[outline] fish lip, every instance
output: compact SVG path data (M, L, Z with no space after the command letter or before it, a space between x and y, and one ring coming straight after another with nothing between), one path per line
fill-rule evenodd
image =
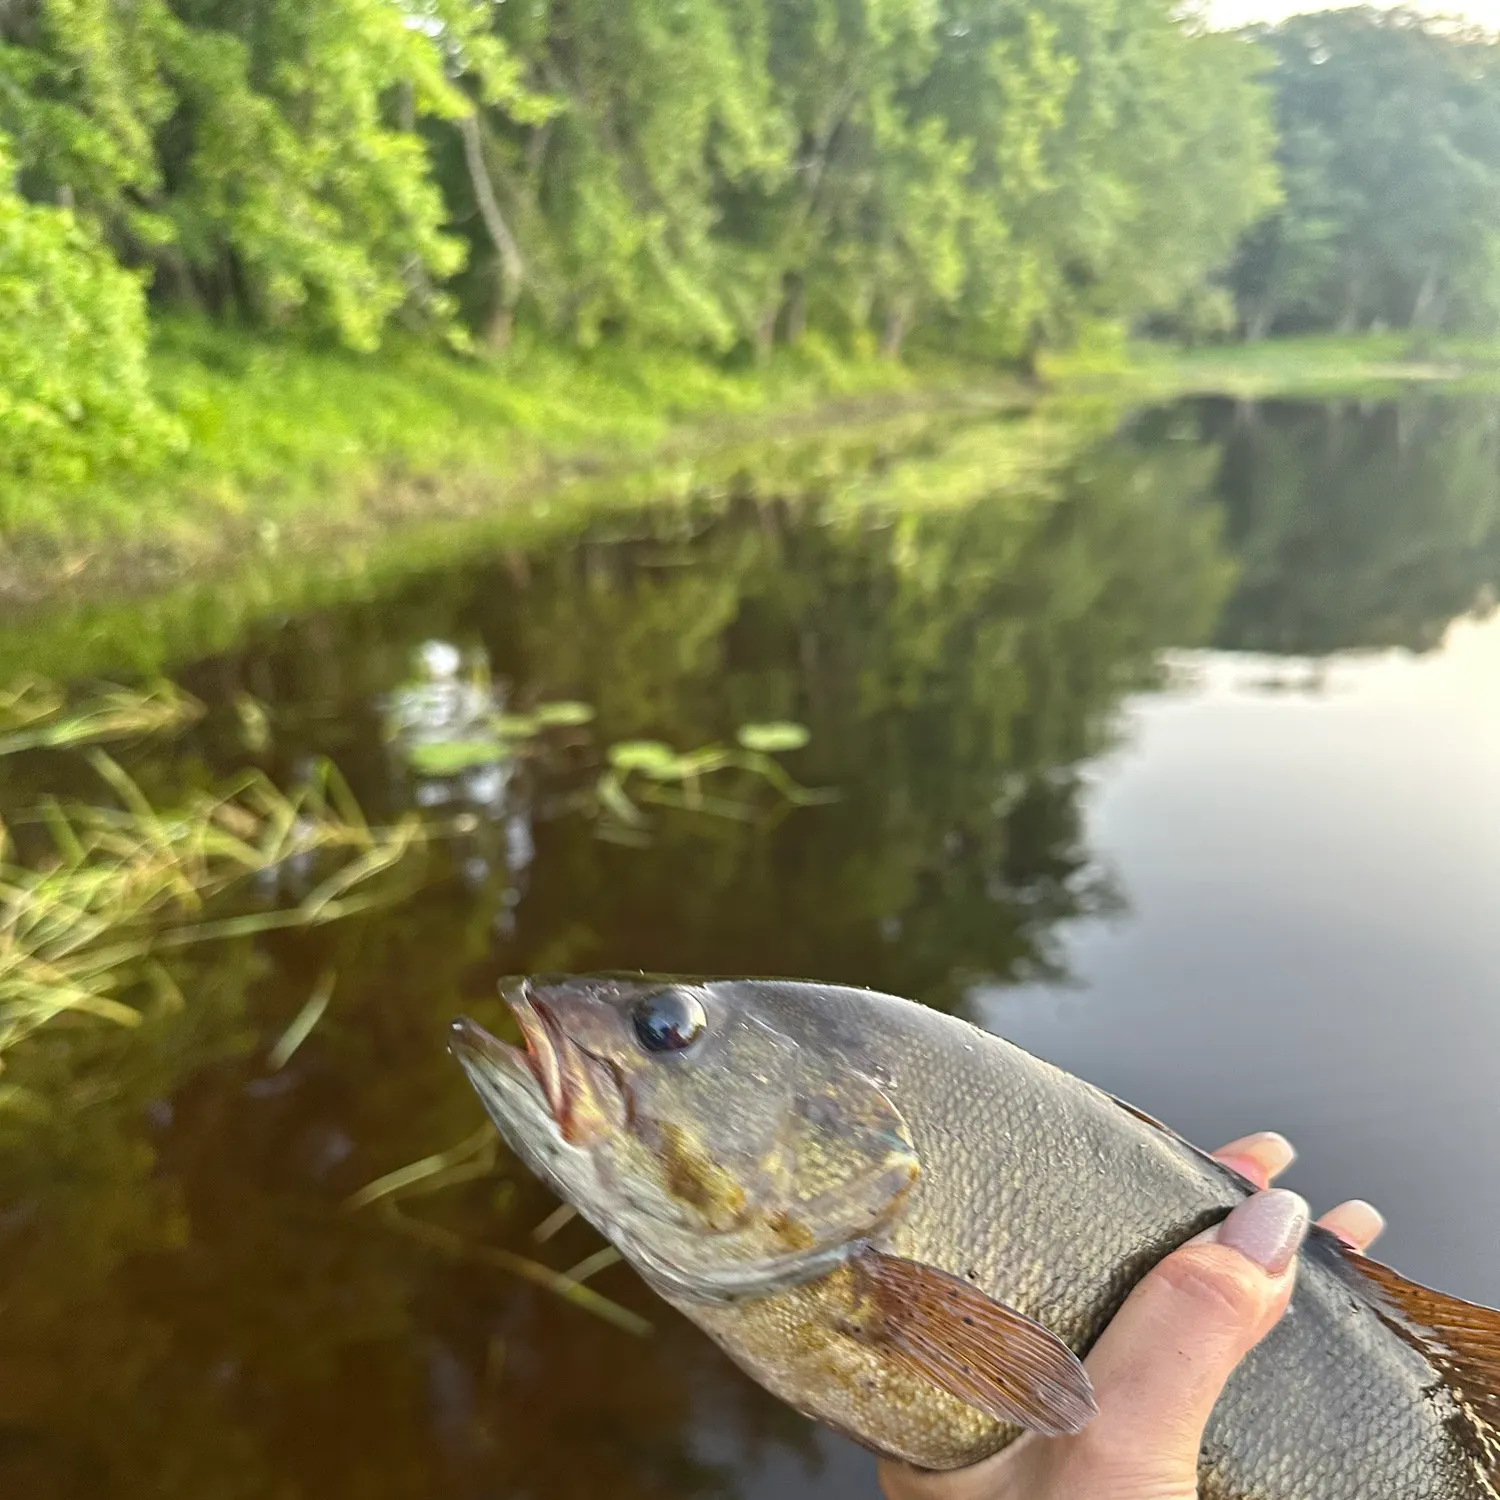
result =
M469 1017L459 1017L450 1024L448 1049L464 1069L483 1097L489 1097L495 1082L519 1084L525 1094L541 1107L547 1107L546 1096L537 1073L525 1052L498 1039Z
M449 1046L471 1076L500 1074L523 1083L538 1106L543 1107L564 1141L576 1147L590 1144L602 1131L600 1106L606 1092L618 1092L618 1080L608 1068L570 1038L550 1009L536 996L530 982L525 978L503 981L499 990L520 1028L524 1051L500 1041L467 1017L454 1022Z
M529 980L504 981L500 988L501 996L517 1021L525 1047L521 1059L533 1074L553 1117L561 1124L569 1111L568 1091L565 1085L563 1063L567 1041L556 1021L535 998Z

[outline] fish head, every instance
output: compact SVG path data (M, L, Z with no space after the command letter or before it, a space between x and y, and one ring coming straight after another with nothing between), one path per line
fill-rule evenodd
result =
M791 1005L774 987L750 981L698 981L599 976L508 981L501 988L519 1026L525 1049L509 1047L467 1019L455 1023L452 1047L500 1131L525 1162L597 1227L660 1289L689 1300L726 1301L807 1280L834 1266L891 1221L919 1173L907 1124L878 1082L825 1045L816 1012Z

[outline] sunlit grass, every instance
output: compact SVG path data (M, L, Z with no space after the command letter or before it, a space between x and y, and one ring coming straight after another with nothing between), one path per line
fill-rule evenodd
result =
M155 327L151 374L157 394L187 435L184 448L151 473L72 489L31 485L0 489L0 519L11 533L67 545L70 567L87 568L91 552L130 544L191 557L252 543L273 549L291 527L315 524L321 530L388 525L395 517L475 508L477 487L491 505L575 462L590 467L648 453L686 423L813 407L832 398L915 389L938 380L957 381L956 369L920 375L892 361L841 354L814 338L759 365L729 367L686 350L623 344L574 351L523 337L506 355L467 359L417 342L385 348L378 359L336 349L249 336L190 319L164 319Z
M1214 394L1250 399L1278 396L1353 396L1387 393L1404 386L1439 384L1457 390L1492 391L1500 387L1500 340L1413 334L1399 331L1344 336L1320 335L1182 348L1156 343L1124 343L1048 354L1043 373L1062 389L1124 391L1136 399L1164 399L1183 394Z

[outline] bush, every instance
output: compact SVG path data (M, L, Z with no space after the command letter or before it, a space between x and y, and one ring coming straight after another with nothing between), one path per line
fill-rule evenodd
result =
M95 232L67 209L28 202L15 189L7 140L0 134L0 485L17 480L46 484L83 482L103 472L144 468L181 442L179 431L154 400L148 380L146 311L140 278L118 265Z

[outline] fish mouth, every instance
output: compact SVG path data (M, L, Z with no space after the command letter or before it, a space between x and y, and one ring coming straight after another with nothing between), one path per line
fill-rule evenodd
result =
M505 1043L465 1016L452 1023L449 1046L486 1101L498 1094L504 1100L519 1083L534 1104L544 1109L564 1141L573 1146L588 1146L624 1117L622 1082L613 1068L572 1041L549 1008L534 993L528 980L502 982L501 992L521 1032L522 1049Z

